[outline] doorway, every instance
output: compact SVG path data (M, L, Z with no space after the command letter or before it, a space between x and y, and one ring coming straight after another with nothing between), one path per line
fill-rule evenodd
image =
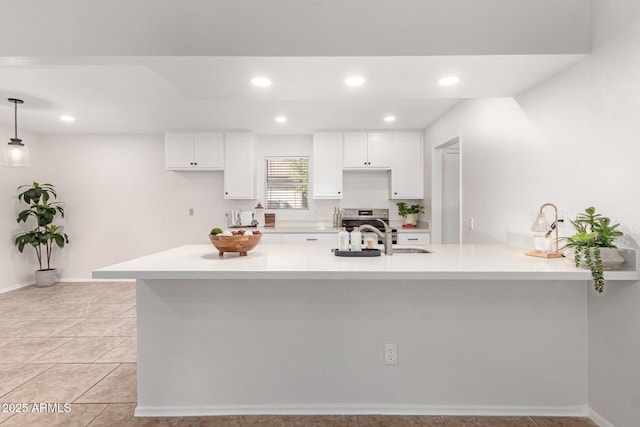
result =
M435 147L433 153L433 192L432 215L432 243L451 244L461 244L461 238L461 159L460 135L458 135Z

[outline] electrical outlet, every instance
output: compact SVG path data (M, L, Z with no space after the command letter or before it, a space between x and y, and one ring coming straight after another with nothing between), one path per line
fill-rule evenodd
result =
M469 230L474 230L475 226L474 222L474 218L472 217L470 217L468 221L468 226Z
M189 208L188 212L189 216L193 216L194 214L194 208Z
M398 345L395 343L385 343L384 346L384 365L398 365Z

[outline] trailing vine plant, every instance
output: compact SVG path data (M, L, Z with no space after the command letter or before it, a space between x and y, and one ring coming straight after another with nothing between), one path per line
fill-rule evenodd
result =
M578 214L576 219L571 221L576 233L572 236L563 239L567 242L563 248L572 248L574 251L574 261L577 268L580 264L581 260L584 259L585 264L590 268L594 282L594 287L597 293L603 293L605 283L600 248L617 248L614 242L616 238L620 237L624 234L617 230L618 224L611 224L611 220L607 217L597 214L594 207L585 208L585 213Z

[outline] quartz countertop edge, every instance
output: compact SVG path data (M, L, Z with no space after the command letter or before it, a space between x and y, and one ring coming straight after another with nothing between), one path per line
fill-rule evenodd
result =
M576 268L568 259L546 259L526 256L520 248L504 245L429 245L425 247L434 253L426 254L395 254L390 256L351 258L333 256L330 245L261 245L241 258L237 253L228 253L220 258L213 245L186 245L94 270L93 279L139 279L160 280L193 279L302 280L522 280L533 281L556 280L591 280L590 270ZM619 269L605 272L605 279L609 281L634 281L640 279L635 262L628 262Z
M289 233L293 234L312 233L338 233L343 227L337 227L321 225L277 225L274 227L259 227L256 229L266 234L273 233ZM410 228L402 228L401 223L400 225L391 223L391 227L396 228L399 233L407 233L411 232L420 233L428 233L430 232L429 228L422 227ZM246 228L254 230L257 228Z

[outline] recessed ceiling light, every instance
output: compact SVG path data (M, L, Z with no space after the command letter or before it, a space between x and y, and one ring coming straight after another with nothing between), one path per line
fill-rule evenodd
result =
M271 85L271 80L265 77L256 77L251 80L251 81L253 85L261 87L267 87Z
M283 116L278 116L274 119L279 123L286 123L287 121L287 117Z
M448 86L453 85L458 83L460 79L456 76L449 76L442 78L437 82L441 85L444 86Z
M73 116L67 115L62 115L59 119L65 122L69 122L70 123L75 121L75 118Z
M351 76L345 80L345 84L349 85L350 86L359 86L363 84L364 84L365 80L363 77L359 76Z
M392 115L387 115L389 116L385 116L384 119L385 122L395 122L396 118L396 117Z

